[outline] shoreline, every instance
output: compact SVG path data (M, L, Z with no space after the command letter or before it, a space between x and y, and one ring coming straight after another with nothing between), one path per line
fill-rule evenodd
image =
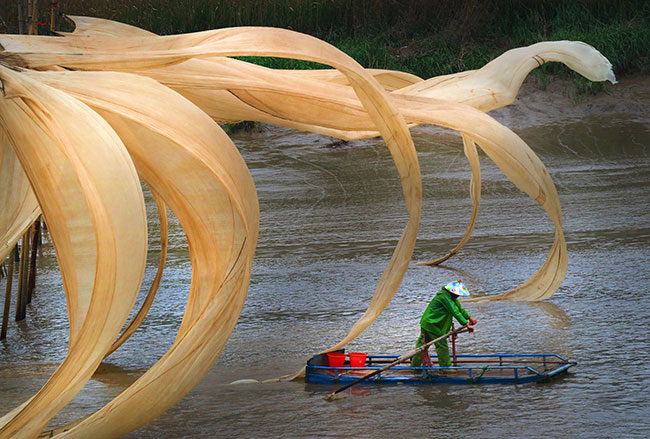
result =
M535 77L529 76L522 86L515 100L511 105L494 110L487 113L513 130L523 129L534 126L569 123L590 116L602 117L625 114L630 116L630 120L642 123L650 127L650 75L638 75L623 75L617 84L604 83L603 90L593 94L575 94L576 87L571 81L557 78L544 87L540 87Z
M576 94L576 86L572 81L556 77L544 86L533 74L525 80L514 102L507 106L486 113L513 131L546 125L559 125L572 123L592 116L603 118L625 115L629 121L646 125L650 132L650 74L621 75L617 84L604 83L600 90L593 94ZM289 133L293 129L269 124L244 121L236 124L221 125L234 140L239 137L275 135ZM330 139L331 147L363 145L365 140L344 141L318 134L299 131L303 135L314 136L313 142L321 147L325 146L321 139ZM448 129L432 125L421 125L411 128L411 134L428 134L455 133Z

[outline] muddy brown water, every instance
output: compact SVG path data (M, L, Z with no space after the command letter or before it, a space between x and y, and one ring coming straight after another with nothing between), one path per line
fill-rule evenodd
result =
M570 374L545 384L498 386L358 387L341 400L327 403L322 397L333 388L301 382L229 385L233 380L273 378L299 370L311 355L336 343L363 313L407 219L398 178L387 149L377 139L334 145L329 138L274 128L258 133L236 135L234 139L252 172L260 199L261 230L247 302L237 325L221 357L200 384L175 407L128 438L239 437L331 438L426 437L499 437L646 438L650 436L650 345L647 326L650 319L650 132L648 124L623 113L537 125L517 130L546 163L560 194L569 253L569 272L559 291L545 303L487 303L466 305L479 322L475 334L460 337L458 348L461 353L555 352L580 363ZM375 323L347 347L353 351L400 354L410 350L418 333L418 320L433 293L447 280L463 279L474 295L493 294L517 286L541 266L552 241L552 226L542 209L515 188L483 154L483 196L475 236L459 255L437 268L411 266L392 302ZM100 408L155 362L171 344L182 317L190 279L190 266L182 230L171 220L171 249L161 288L149 316L131 340L109 358L74 401L51 422L52 427L75 419ZM11 323L8 338L0 346L0 413L8 411L38 390L65 355L67 338L65 302L51 247L45 246L39 262L38 290L25 322ZM422 126L413 131L421 163L425 194L423 216L414 261L437 257L453 247L461 237L472 209L468 194L469 172L459 137L444 131ZM157 257L157 229L153 227L145 289L154 276Z

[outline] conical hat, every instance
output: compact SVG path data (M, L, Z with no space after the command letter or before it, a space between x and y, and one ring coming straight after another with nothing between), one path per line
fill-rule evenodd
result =
M457 280L459 281L454 281L446 284L443 288L444 288L454 295L463 296L469 296L470 294L469 292L461 280Z

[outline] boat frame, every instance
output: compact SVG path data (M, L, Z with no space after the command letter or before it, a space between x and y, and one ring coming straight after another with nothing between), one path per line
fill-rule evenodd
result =
M473 354L457 355L451 367L427 367L395 366L364 381L363 384L410 384L419 385L442 384L520 384L544 381L565 372L571 367L577 365L578 362L570 361L554 353L540 353L538 354ZM343 367L330 367L326 354L319 354L309 360L306 367L305 381L310 383L346 385L398 359L398 355L368 355L364 367L350 367L348 359ZM432 355L431 358L434 362L438 359ZM405 359L401 364L408 363Z

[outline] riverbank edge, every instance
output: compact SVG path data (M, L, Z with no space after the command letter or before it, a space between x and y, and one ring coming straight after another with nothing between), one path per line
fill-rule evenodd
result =
M540 81L536 76L532 75L525 80L515 100L511 105L494 110L488 114L515 131L525 129L529 127L550 124L560 124L595 115L617 117L623 115L631 121L643 123L650 128L650 74L628 74L617 78L618 84L600 83L598 89L588 94L579 92L573 80L557 77L545 82ZM273 130L272 126L254 122L246 121L233 124L220 124L228 134L235 134L239 132L262 133ZM336 141L337 146L342 142Z

